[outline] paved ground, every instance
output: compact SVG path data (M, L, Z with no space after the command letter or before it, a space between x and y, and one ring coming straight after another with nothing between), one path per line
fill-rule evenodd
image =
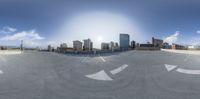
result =
M0 50L0 55L8 55L19 54L23 53L19 50Z
M200 95L200 76L197 71L200 70L200 56L187 54L182 54L159 51L128 51L130 52L119 53L111 55L97 56L76 56L45 52L27 52L17 55L0 55L0 99L199 99ZM166 68L166 64L170 66L176 66L176 68ZM181 68L188 72L181 72L177 70ZM192 74L193 71L198 73L196 74Z
M166 49L160 49L163 51L171 52L175 53L186 54L199 55L200 55L200 50L180 50Z

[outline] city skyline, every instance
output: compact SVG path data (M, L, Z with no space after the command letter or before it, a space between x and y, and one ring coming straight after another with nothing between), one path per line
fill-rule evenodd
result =
M187 1L183 2L180 0L169 1L157 0L153 1L135 0L115 1L111 0L105 1L94 1L90 0L80 1L69 1L71 0L63 1L45 1L34 0L36 1L16 0L11 1L9 0L0 0L0 12L1 16L0 21L0 45L11 45L20 46L20 40L24 39L24 46L40 46L45 47L50 44L59 46L58 45L62 43L66 43L72 47L73 40L82 40L86 38L90 38L93 42L95 48L101 48L101 42L108 42L112 41L117 42L119 41L118 35L121 33L126 33L130 35L131 40L141 43L145 43L151 41L151 37L160 38L167 42L172 43L186 44L191 45L191 44L198 45L200 44L200 24L198 20L200 16L198 9L200 8L199 5L200 1L194 0Z

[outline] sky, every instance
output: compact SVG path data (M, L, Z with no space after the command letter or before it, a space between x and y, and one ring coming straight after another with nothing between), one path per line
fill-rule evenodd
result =
M94 47L99 48L102 41L103 42L108 42L112 41L119 42L119 33L125 33L130 35L130 40L134 40L139 43L145 43L151 40L152 37L163 39L165 42L192 45L200 45L200 1L198 0L0 0L0 45L19 46L20 44L20 40L24 40L24 45L28 47L47 47L48 43L54 46L59 46L60 43L67 43L68 47L72 47L72 40L78 40L83 41L83 39L90 38L94 43Z

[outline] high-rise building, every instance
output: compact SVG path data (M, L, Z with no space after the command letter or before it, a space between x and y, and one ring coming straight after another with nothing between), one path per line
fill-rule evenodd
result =
M93 49L93 43L92 42L89 38L84 40L83 39L84 43L83 50L89 51Z
M73 41L73 49L77 51L81 51L82 49L82 42L78 40L74 40L76 41Z
M90 42L90 49L92 52L93 48L93 42Z
M129 38L129 34L120 34L120 49L124 50L128 50L129 46L129 42L130 42Z
M136 45L135 41L133 41L135 40L131 41L131 48L134 49Z
M109 49L112 50L115 48L115 44L112 40L109 45Z
M48 49L47 47L48 51L52 51L53 47L52 49L51 45L48 45Z
M138 43L136 43L136 47L139 48L140 46L140 44Z
M158 47L161 48L163 45L163 40L159 39L154 39L156 38L152 37L152 45L153 43L154 47Z
M109 50L109 45L111 44L107 43L101 43L101 50Z

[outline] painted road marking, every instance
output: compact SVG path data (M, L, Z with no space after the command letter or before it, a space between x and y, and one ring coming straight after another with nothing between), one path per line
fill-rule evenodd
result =
M109 76L108 75L104 70L103 70L99 71L99 72L87 75L84 75L87 77L91 79L98 80L110 81L114 80Z
M106 62L106 60L101 56L98 57L104 62Z
M179 68L175 71L182 73L188 74L199 75L200 74L200 70L191 70Z
M173 65L165 64L165 69L166 67L167 71L171 71L175 69L177 66Z
M126 64L123 65L115 69L110 71L112 75L113 74L114 75L120 72L129 66Z
M169 65L169 64L165 64L165 67L167 69L167 71L172 71L172 70L176 69L176 72L179 72L179 73L184 73L184 74L200 75L200 70L190 70L190 69L177 68L177 66L176 65ZM177 69L176 68L177 68Z
M0 72L0 74L3 74L4 73L1 69Z

